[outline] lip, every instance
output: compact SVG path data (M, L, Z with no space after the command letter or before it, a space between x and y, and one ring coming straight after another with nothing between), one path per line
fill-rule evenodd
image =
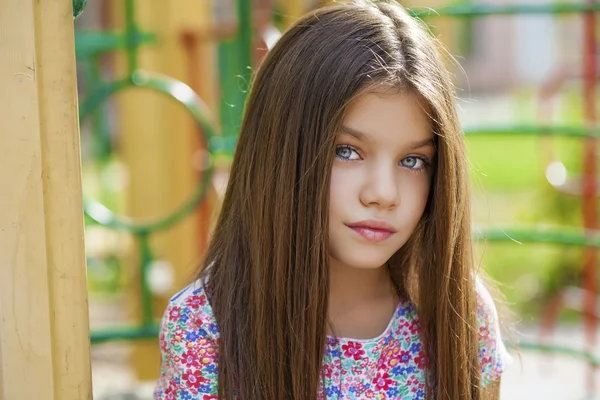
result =
M348 223L345 225L359 234L364 238L370 241L375 242L380 242L385 240L392 236L396 231L393 226L383 221L377 220L365 220L357 222L352 223Z

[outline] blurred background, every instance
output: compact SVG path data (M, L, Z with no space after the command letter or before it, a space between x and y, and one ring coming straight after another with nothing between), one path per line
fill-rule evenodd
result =
M76 31L85 204L94 391L95 399L150 399L159 370L158 322L169 298L190 280L201 261L227 178L251 73L282 32L303 13L331 2L312 0L90 0L76 23ZM447 62L456 80L459 112L468 143L474 191L474 235L477 241L476 265L497 283L505 337L515 360L503 377L502 399L600 399L596 342L597 306L597 195L597 121L598 31L594 20L600 4L578 0L413 0L400 2L425 21L455 59Z

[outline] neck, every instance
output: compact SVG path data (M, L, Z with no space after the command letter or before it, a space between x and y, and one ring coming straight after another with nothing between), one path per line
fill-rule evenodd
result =
M330 263L330 308L332 303L343 304L347 306L354 304L372 300L381 299L382 296L391 294L393 286L391 278L385 265L375 269L356 268L348 267L332 259Z
M358 315L366 313L370 310L375 314L382 313L384 322L389 319L389 315L394 309L399 300L386 265L373 269L353 268L344 265L332 259L330 263L330 282L328 311L329 321L333 330L346 324L342 321L352 320Z

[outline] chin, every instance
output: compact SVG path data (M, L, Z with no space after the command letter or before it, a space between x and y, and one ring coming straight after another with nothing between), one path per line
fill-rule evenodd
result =
M355 251L353 252L348 252L341 257L334 257L337 261L343 265L351 268L362 269L377 269L384 265L391 257L393 254L388 255L390 256L368 256L364 251L359 253Z

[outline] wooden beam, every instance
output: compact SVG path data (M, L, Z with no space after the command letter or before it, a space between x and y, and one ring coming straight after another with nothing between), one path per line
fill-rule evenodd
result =
M27 399L91 399L90 345L85 263L76 73L71 0L0 0L0 123L0 254L0 400Z

